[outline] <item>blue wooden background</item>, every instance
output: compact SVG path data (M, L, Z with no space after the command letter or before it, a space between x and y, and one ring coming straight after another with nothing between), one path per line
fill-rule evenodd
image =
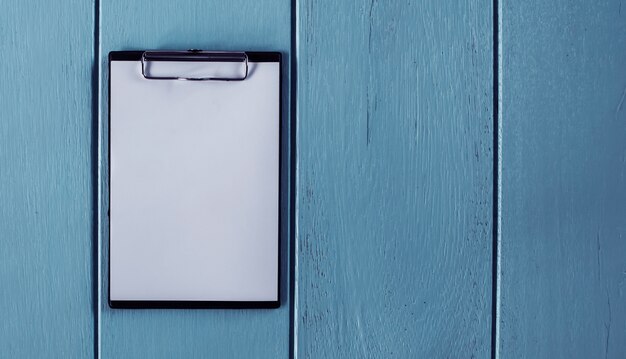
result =
M344 358L348 357L403 358L625 358L626 349L626 12L620 0L525 2L474 0L469 2L352 0L167 1L75 0L47 2L4 0L0 9L0 358L173 358ZM107 305L107 271L106 184L107 54L111 49L178 48L277 50L285 53L285 179L296 173L280 202L284 216L293 218L280 230L294 239L283 243L282 307L276 310L110 310Z
M303 358L434 358L489 358L491 343L491 287L493 158L491 1L484 0L469 4L461 2L397 2L317 0L298 4L297 150L298 166L297 210L296 331L297 353Z
M579 1L555 0L547 2L532 0L506 3L502 8L501 118L502 130L501 235L499 340L501 357L530 358L626 358L626 5L618 0Z

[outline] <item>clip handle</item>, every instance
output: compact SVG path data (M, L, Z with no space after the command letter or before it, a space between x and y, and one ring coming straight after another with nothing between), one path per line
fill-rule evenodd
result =
M141 58L141 69L142 75L145 79L154 80L176 80L199 81L241 81L246 80L248 73L248 55L244 52L234 52L208 51L193 49L185 51L143 51ZM234 77L213 76L205 77L189 77L167 76L153 76L149 74L147 70L149 62L158 62L160 61L183 62L240 62L244 67L243 75Z

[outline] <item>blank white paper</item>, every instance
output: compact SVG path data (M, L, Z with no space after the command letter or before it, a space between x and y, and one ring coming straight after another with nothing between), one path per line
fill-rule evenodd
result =
M143 79L140 61L112 61L110 75L110 300L179 301L276 301L278 289L279 147L279 104L280 68L277 62L251 63L249 77L241 82L156 80ZM167 63L175 70L177 63Z

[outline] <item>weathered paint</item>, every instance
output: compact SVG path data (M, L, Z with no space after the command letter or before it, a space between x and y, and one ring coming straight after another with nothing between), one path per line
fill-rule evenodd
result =
M558 0L554 1L507 1L502 3L502 191L500 358L624 358L626 354L626 108L626 5L619 0L605 0L590 2Z
M0 7L0 145L0 358L35 358L44 357L89 358L93 355L94 341L93 246L95 173L92 106L93 32L93 3L89 1L50 2L4 0Z
M298 0L297 177L297 353L301 358L400 357L489 357L491 348L492 148L492 20L491 1L463 2L440 2L324 1Z
M106 129L107 113L107 54L112 50L149 49L172 49L275 50L285 54L284 80L284 123L289 123L289 68L291 9L289 1L281 0L246 1L242 0L223 1L167 0L131 2L119 0L107 0L100 3L100 58L101 88L100 111L101 129ZM289 314L287 264L287 219L282 229L284 237L282 244L282 308L270 310L112 310L107 305L107 292L108 234L106 225L102 226L101 260L102 264L100 348L102 358L207 358L287 358L289 350ZM101 224L106 224L106 182L103 182ZM282 202L285 219L289 216L287 209L287 192ZM101 146L101 164L107 164L105 147ZM103 130L102 144L106 144L108 134ZM100 176L104 181L107 177L105 165ZM284 153L289 153L288 141L284 140ZM289 127L285 125L283 135L288 139ZM289 167L285 166L284 178L287 179ZM284 156L285 165L289 163L289 156Z

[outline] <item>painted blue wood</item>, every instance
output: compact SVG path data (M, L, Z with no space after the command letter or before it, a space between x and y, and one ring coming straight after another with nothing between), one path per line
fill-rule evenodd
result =
M502 4L502 202L500 331L499 358L626 358L626 16L626 9L619 0L604 0L592 2L557 0L553 1L507 1Z
M490 1L465 2L319 1L298 1L297 176L297 278L296 338L298 358L423 358L489 357L491 332L492 165L492 18Z
M100 242L102 275L101 294L100 351L103 358L287 358L289 351L289 328L288 275L288 220L283 221L282 264L282 308L271 310L113 310L107 306L108 229L106 225L107 193L106 150L107 132L103 131L101 139L100 177L102 181L100 229L101 237L106 239ZM285 56L284 79L284 121L289 124L289 68L291 12L290 2L286 0L266 0L250 2L242 0L224 1L166 0L131 2L120 0L101 1L100 12L100 70L100 128L105 130L108 119L107 106L108 52L112 50L153 49L173 49L274 50L283 52ZM284 179L289 172L289 127L285 126L284 131ZM285 187L282 209L286 220L288 217L288 186Z
M54 2L22 1L7 0L2 2L0 14L0 200L0 358L90 358L94 353L93 280L94 177L92 124L93 6L91 1Z

